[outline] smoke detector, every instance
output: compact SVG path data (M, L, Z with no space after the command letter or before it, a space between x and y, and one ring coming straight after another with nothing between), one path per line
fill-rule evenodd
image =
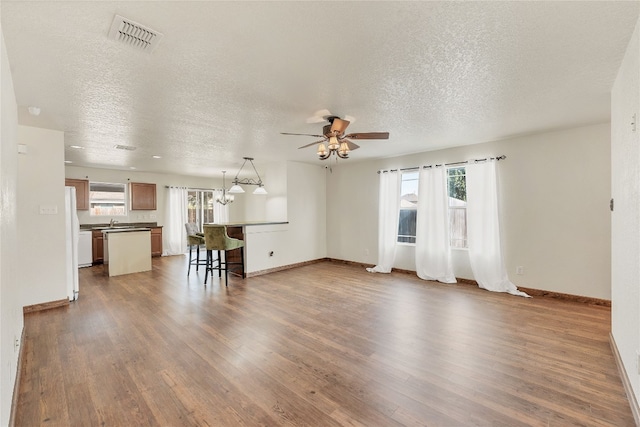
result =
M120 41L150 53L154 50L163 36L164 35L143 25L128 19L119 15L115 15L109 33L109 38Z

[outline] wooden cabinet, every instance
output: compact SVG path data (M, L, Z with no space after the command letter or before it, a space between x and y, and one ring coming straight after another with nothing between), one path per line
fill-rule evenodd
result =
M152 183L137 183L131 182L129 186L130 194L130 210L156 210L156 184Z
M89 181L87 180L65 178L65 186L72 186L76 188L76 206L77 210L89 210Z
M163 251L162 238L162 227L151 227L151 253L153 257L161 256Z
M103 234L101 230L92 230L92 243L93 265L102 264L104 260L104 245Z
M92 243L93 265L104 263L104 237L101 230L92 230ZM151 251L151 255L154 257L161 256L163 251L162 236L162 227L150 227Z

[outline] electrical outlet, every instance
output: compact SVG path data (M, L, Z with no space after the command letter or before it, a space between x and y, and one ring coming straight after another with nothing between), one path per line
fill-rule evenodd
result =
M516 269L516 274L519 275L524 275L524 267L522 266L517 266Z
M14 336L14 352L18 352L20 346L20 342L18 338Z

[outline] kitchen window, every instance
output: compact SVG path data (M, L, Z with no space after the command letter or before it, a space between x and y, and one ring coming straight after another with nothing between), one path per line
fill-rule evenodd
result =
M126 184L117 183L89 182L89 211L91 216L127 216L126 199Z

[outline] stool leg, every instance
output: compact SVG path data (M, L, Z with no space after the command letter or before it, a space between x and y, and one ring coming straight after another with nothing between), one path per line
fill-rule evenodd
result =
M241 259L241 266L242 272L241 270L242 276L241 276L243 279L246 278L246 277L244 265L244 247L243 245L240 249Z
M190 269L192 261L192 245L189 245L189 252L188 267L188 271L187 275L189 276L190 272Z
M212 264L211 260L212 256L212 252L211 250L207 250L206 253L206 257L205 276L204 283L206 286L207 282L208 275L210 268L211 264Z
M197 245L196 250L197 255L195 256L197 257L196 264L196 271L197 273L199 268L200 262L200 245Z
M226 250L225 252L225 286L228 287L228 263L226 257Z
M218 264L219 278L221 278L222 265L221 252L220 250L217 251L218 255ZM225 269L226 267L226 254L225 256Z

